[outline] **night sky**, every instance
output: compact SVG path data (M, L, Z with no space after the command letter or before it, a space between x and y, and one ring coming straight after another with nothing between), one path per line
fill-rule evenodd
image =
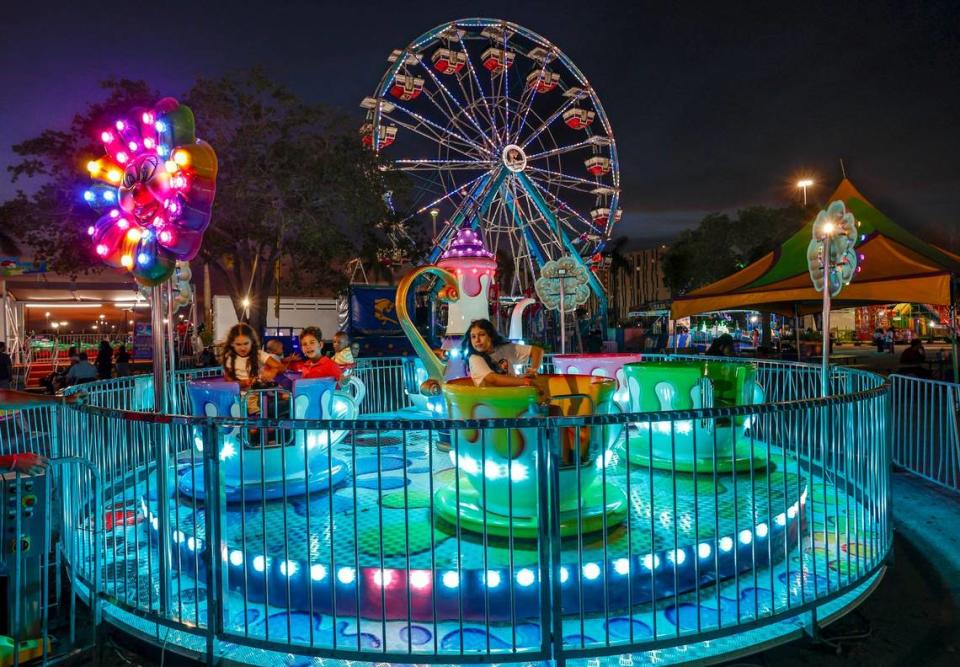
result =
M180 95L198 75L212 76L258 64L305 99L339 107L363 121L359 101L374 90L386 66L386 55L434 26L460 17L481 16L508 19L542 34L573 59L595 87L613 125L621 160L624 218L617 230L642 243L668 238L711 212L758 204L783 205L798 194L793 185L799 175L809 173L822 185L810 191L811 198L825 198L840 178L839 160L843 157L849 178L879 207L909 229L958 229L960 220L960 3L879 3L690 3L522 2L365 2L164 2L142 3L17 2L4 9L0 34L0 163L5 167L15 160L10 145L48 128L68 126L71 116L99 97L98 81L113 76L144 79L165 94ZM0 198L9 198L17 187L2 179Z

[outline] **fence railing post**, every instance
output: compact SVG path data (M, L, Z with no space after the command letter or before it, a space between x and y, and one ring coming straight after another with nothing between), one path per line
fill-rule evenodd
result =
M224 480L219 458L221 446L221 431L215 424L207 423L202 427L203 453L204 513L206 542L204 552L204 565L207 575L207 621L206 637L207 647L206 656L208 665L214 665L215 647L216 640L224 631L224 602L228 588L228 575L224 551L226 547L223 505L224 501L223 487Z
M556 428L545 418L543 428L537 429L540 464L538 473L539 499L539 538L542 552L547 558L541 558L538 576L540 581L541 635L541 648L544 655L550 655L559 667L565 663L563 657L562 596L560 583L561 549L559 500L559 469L554 445Z
M160 616L169 619L172 613L171 602L171 583L172 563L170 521L170 489L172 485L171 471L172 463L170 454L171 440L171 424L155 422L151 429L156 436L154 440L158 449L156 458L157 472L157 509L159 598Z

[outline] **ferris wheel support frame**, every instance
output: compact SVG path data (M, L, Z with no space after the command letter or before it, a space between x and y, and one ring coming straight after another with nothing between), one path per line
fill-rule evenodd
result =
M587 265L564 231L537 189L533 185L525 173L520 172L515 175L528 196L545 219L555 227L556 233L568 254L575 262L586 270L588 278L588 283L598 301L599 313L604 331L607 327L607 298L602 285L594 273Z
M564 231L558 220L525 173L517 171L514 176L527 196L547 222L554 228L556 234L568 255L587 271L588 283L598 301L599 315L605 330L607 324L607 297L600 281L587 265ZM507 167L501 166L490 181L485 178L475 185L472 194L486 189L486 192L468 221L468 213L463 205L456 213L450 225L438 241L429 256L430 263L434 263L446 249L458 229L469 222L470 226L475 229L479 227L479 219L486 211L502 187L508 173ZM537 255L538 265L541 269L544 262L538 247L530 235L528 242L530 248ZM505 199L516 217L510 193L505 192ZM520 226L521 231L528 237L524 226ZM467 202L475 201L474 196L469 196Z
M476 201L475 194L486 190L476 209L472 214L465 209L471 208L467 205L462 206L456 211L448 227L436 242L428 257L430 263L434 263L447 248L457 232L465 223L469 214L471 228L477 229L479 218L488 210L507 175L507 169L501 166L492 178L487 174L476 184L466 199L467 204Z
M511 214L514 219L514 223L520 231L538 266L541 266L546 262L541 249L529 229L528 224L523 218L517 210L515 198L512 193L506 192L504 198L506 204L510 210Z

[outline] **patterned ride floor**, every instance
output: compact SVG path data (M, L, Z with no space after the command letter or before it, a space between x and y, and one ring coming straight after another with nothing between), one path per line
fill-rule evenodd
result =
M605 542L597 536L563 540L559 559L565 571L584 572L570 581L580 588L572 594L601 596L598 612L563 618L564 643L571 648L621 644L693 634L769 616L839 588L866 571L879 547L877 536L864 529L866 509L845 492L800 466L779 450L772 449L769 471L694 477L630 466L615 456L606 470L607 480L628 493L630 509L626 523L610 531ZM442 573L505 568L515 579L523 569L536 573L541 557L535 543L473 534L438 520L431 503L432 492L455 481L449 454L437 452L422 433L398 432L354 435L353 444L341 443L334 453L352 469L346 484L331 492L280 501L252 501L226 506L227 553L242 551L244 563L265 555L261 563L303 563L302 575L320 563L328 573L374 567L433 571L438 587ZM269 604L244 586L233 588L225 601L226 634L275 642L368 651L424 652L529 651L539 647L541 626L537 608L514 608L509 622L491 623L454 617L430 622L326 614L292 606L282 589L300 585L291 574L283 588L270 583ZM697 545L773 523L808 490L813 492L801 513L800 539L782 540L756 567L687 593L669 588L653 593L654 602L624 604L610 592L624 586L607 566L630 557ZM138 519L108 526L103 576L108 593L120 602L156 610L159 601L156 545L148 520L143 522L141 496L152 512L155 505L143 475L134 491L128 488L113 499L114 510L134 513ZM206 586L199 559L177 560L173 575L174 617L202 626L206 620ZM172 497L170 517L175 543L202 545L205 509L183 495ZM650 575L639 567L618 573L626 577ZM682 563L656 562L652 567L675 569ZM600 574L590 583L589 565L597 563ZM181 463L178 477L190 463Z

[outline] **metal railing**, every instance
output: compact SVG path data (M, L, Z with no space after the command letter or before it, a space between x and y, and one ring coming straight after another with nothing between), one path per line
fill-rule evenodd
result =
M60 409L57 405L27 408L0 414L0 454L36 453L48 459L44 473L38 476L10 472L2 475L4 506L4 543L2 557L4 573L9 579L5 592L10 603L5 617L13 647L4 656L5 664L19 664L38 658L46 665L50 660L93 647L100 616L99 597L88 598L90 611L86 624L78 611L77 600L84 588L70 564L85 559L91 562L89 589L99 590L103 536L103 524L100 473L88 458L64 455L61 449ZM53 646L45 639L55 635L59 641ZM67 566L67 579L62 578L62 566Z
M172 629L199 653L239 656L245 650L262 649L368 661L444 662L561 660L663 649L767 626L787 618L816 616L818 607L852 592L881 570L890 547L888 387L879 376L854 370L833 369L831 382L837 395L820 400L817 367L761 361L758 372L768 403L733 408L579 417L466 420L361 419L354 421L256 420L157 415L142 411L132 377L84 385L89 404L65 411L60 455L88 460L102 477L102 503L79 472L64 486L64 538L78 583L105 600L108 613L125 613L158 640ZM277 447L248 447L247 431L293 434L304 442L338 441L314 470L304 448L297 458L281 457L281 475L242 489L224 471L234 462L262 471ZM354 369L367 383L366 414L405 408L410 361L378 360ZM692 448L693 469L678 467L676 455L651 466L663 446ZM186 383L217 368L177 372L175 390L186 407ZM288 465L303 469L306 480L325 478L334 490L299 493L304 483ZM534 463L491 457L494 452L513 452L520 443ZM500 497L498 513L476 512L479 497ZM598 461L573 454L586 441L596 455L596 438L604 443ZM110 517L101 549L95 522L97 516ZM569 504L571 488L590 497L593 505ZM13 442L0 430L0 444Z
M923 379L912 376L892 375L890 379L892 385L893 409L892 415L893 449L892 457L895 464L921 477L953 491L960 491L960 384Z

